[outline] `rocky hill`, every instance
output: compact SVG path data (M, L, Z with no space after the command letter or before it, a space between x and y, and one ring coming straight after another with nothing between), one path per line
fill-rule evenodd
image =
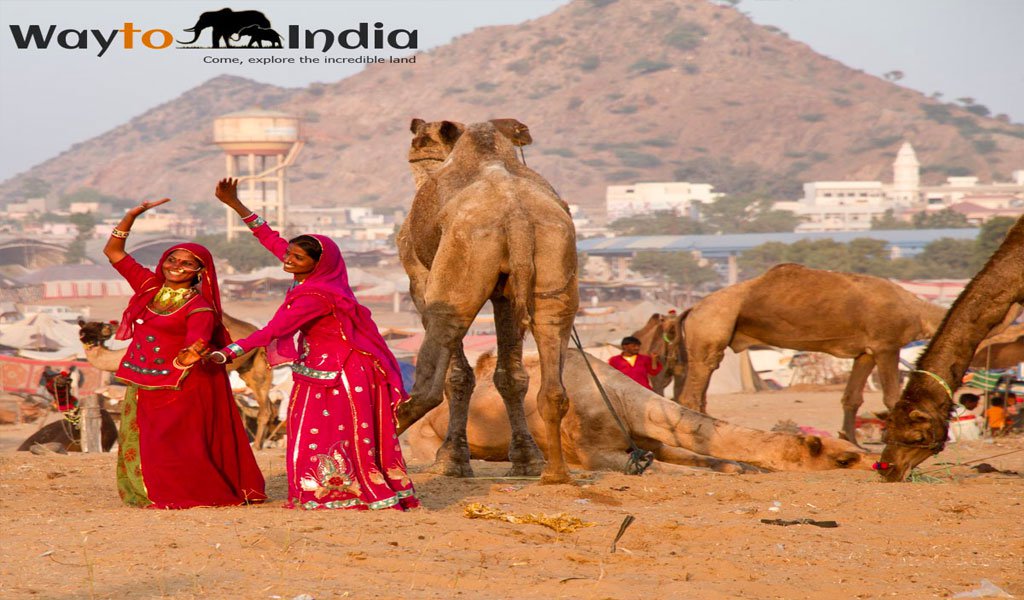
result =
M986 181L1024 167L1024 126L981 116L979 108L948 105L826 58L774 28L756 25L739 11L700 0L652 0L644 3L609 0L578 0L549 15L520 25L482 28L417 57L416 65L379 64L338 82L288 90L235 77L220 76L0 185L0 201L15 198L25 176L48 180L59 194L82 186L133 198L169 196L185 202L210 201L213 182L224 174L220 150L211 143L213 117L256 106L303 116L307 144L291 174L291 201L312 204L406 206L414 190L405 159L410 118L473 120L513 116L530 125L536 145L526 150L529 164L548 178L568 201L595 208L603 206L605 185L643 181L686 180L712 182L720 192L762 191L777 198L796 195L802 180L851 178L891 180L891 161L904 138L914 143L927 182L969 172Z

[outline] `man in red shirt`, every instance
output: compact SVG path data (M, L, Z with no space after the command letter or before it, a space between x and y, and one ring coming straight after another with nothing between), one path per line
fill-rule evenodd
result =
M657 359L640 353L641 342L637 337L627 336L621 342L622 351L620 355L613 356L608 360L609 364L629 377L647 389L652 389L649 377L658 374L662 369L662 365L658 364Z

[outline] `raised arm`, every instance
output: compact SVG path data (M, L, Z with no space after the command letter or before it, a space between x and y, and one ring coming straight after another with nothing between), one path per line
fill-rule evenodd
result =
M225 178L219 181L215 191L216 197L224 204L236 212L250 229L261 244L276 257L283 261L289 243L269 226L264 219L246 207L239 199L237 193L238 179Z
M136 218L141 214L154 207L161 205L170 201L169 197L157 201L143 202L139 205L128 210L120 222L114 229L103 251L105 255L112 264L117 263L128 255L125 249L125 241Z

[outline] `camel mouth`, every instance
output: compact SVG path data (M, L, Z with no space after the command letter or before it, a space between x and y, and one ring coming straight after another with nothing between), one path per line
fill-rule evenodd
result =
M424 158L409 159L408 162L411 163L415 163L419 162L428 161L442 162L446 159L442 158L428 157L422 157Z

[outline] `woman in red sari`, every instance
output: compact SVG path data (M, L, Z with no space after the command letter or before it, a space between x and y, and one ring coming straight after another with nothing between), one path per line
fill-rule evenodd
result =
M288 508L319 509L408 509L419 505L402 456L394 420L394 408L406 398L397 361L382 339L368 309L359 304L348 285L347 270L338 247L328 236L305 235L286 241L238 200L235 181L226 178L217 185L216 196L243 218L262 245L282 261L284 270L294 275L294 284L268 326L210 355L214 362L223 362L256 347L267 346L272 363L292 361L294 387L288 404L287 473L289 489Z
M205 247L191 243L175 244L164 253L154 273L125 253L125 240L137 215L170 199L144 203L128 211L104 248L104 253L134 291L115 337L131 341L115 377L128 385L121 416L117 478L119 494L127 506L175 509L203 506L237 505L265 500L264 480L250 447L223 366L195 361L205 346L221 347L231 341L223 322L219 291L212 257Z

